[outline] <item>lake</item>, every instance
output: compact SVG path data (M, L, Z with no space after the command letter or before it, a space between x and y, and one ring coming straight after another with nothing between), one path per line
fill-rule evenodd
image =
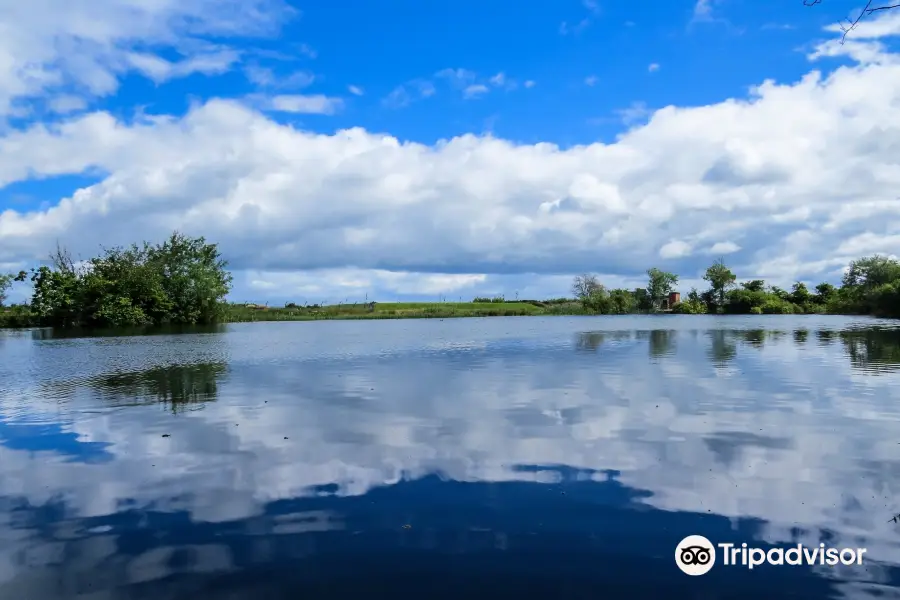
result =
M900 502L900 322L826 316L664 316L511 318L253 323L147 336L64 337L42 330L0 332L0 599L83 599L446 598L821 598L900 597ZM726 565L722 555L705 576L688 576L676 566L676 547L688 534L740 548L866 548L862 564Z

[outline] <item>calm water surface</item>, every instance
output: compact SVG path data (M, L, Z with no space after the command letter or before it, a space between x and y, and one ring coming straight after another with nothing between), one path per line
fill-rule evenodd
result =
M832 317L661 317L527 318L243 324L191 334L78 338L55 337L44 330L0 333L0 598L7 599L387 598L831 598L900 597L900 524L889 521L900 509L900 331L898 322ZM862 566L716 566L703 577L689 577L675 567L674 548L688 534L767 549L797 544L868 548Z

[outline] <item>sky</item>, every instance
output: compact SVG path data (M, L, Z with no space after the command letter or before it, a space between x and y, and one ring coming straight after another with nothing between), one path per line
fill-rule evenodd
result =
M774 284L837 282L849 260L876 253L894 255L900 243L900 151L900 62L895 39L900 32L900 10L867 17L841 44L840 20L860 9L857 2L826 0L810 8L800 0L674 0L654 4L605 0L522 0L516 3L430 0L343 0L37 0L27 3L0 0L0 271L14 272L41 264L58 243L84 259L109 246L161 240L174 229L218 243L234 275L233 300L269 303L460 299L483 295L534 298L566 296L574 273L592 272L610 287L641 285L650 266L680 274L679 290L705 287L701 274L715 258L723 258L741 280L763 278ZM20 284L10 299L23 301L30 291Z

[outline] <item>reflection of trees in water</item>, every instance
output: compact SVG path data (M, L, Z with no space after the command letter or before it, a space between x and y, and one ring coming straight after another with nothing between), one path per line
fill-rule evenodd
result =
M658 358L670 355L674 353L675 345L674 347L675 336L677 332L672 330L645 330L636 332L636 339L647 342L649 354L650 358Z
M578 350L591 351L596 351L604 342L606 338L606 334L603 332L583 332L578 335L576 339L576 346Z
M817 330L816 333L817 341L818 345L823 346L828 346L834 341L835 337L835 332L828 330Z
M618 342L633 339L634 335L631 331L611 331L607 332L597 331L593 332L583 332L578 334L576 338L576 349L586 351L597 351L606 341L613 341ZM639 338L641 332L637 332Z
M141 404L160 402L171 406L173 412L183 410L188 406L216 400L219 382L227 374L228 368L226 363L217 362L185 365L175 365L151 368L143 371L107 374L88 380L88 385L98 391L105 399L124 404Z
M822 347L830 345L836 340L840 340L852 367L873 373L900 370L900 329L872 328L855 330L835 331L821 329L814 332L817 344ZM724 329L704 331L710 342L707 355L714 365L723 365L733 360L737 356L739 344L762 350L767 343L791 343L801 346L809 342L810 332L807 328L786 331L759 329L733 330ZM578 350L596 351L601 345L612 340L635 339L647 342L650 357L655 358L672 355L675 351L676 336L685 333L672 330L644 330L632 332L586 332L578 335L576 342ZM692 330L693 338L698 335L698 331Z
M726 330L713 330L709 332L711 344L708 355L714 365L720 366L731 361L735 358L737 350L732 333Z
M219 334L227 332L227 324L210 324L208 325L173 325L150 327L141 327L106 329L65 329L39 328L30 330L31 338L39 341L48 340L86 338L111 338L138 336L178 335L193 334Z
M742 330L735 332L740 340L751 346L759 348L763 347L765 342L766 337L770 332L763 329L752 329L750 330Z
M675 340L676 332L672 330L654 330L650 332L649 341L649 353L651 357L658 358L673 354L675 349Z
M900 330L874 329L843 331L838 334L852 366L874 373L893 371L900 369Z
M841 340L843 348L853 367L873 373L900 370L900 329L867 329L838 331L816 330L815 335L819 346L829 346L837 339ZM727 333L750 346L762 348L767 341L777 342L788 335L786 331L772 330L746 330ZM807 342L810 333L805 328L790 332L793 343L801 346ZM713 346L718 338L725 336L725 331L717 335L713 332Z

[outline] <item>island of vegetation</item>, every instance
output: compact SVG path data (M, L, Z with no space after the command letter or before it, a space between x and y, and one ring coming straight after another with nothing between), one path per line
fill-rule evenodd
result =
M571 297L545 300L527 300L479 297L470 302L379 303L365 302L330 305L287 303L284 307L226 302L233 280L216 244L174 232L165 242L103 249L99 256L75 263L68 252L58 247L47 265L14 274L0 274L0 327L108 328L168 325L192 325L233 322L296 320L553 315L613 315L666 312L681 314L843 314L900 317L900 261L879 255L852 260L839 287L823 282L811 290L799 281L788 291L756 279L738 283L736 275L719 259L705 271L706 290L691 289L683 298L675 291L679 276L653 267L647 271L647 286L635 289L608 289L592 274L575 276ZM30 302L5 306L4 302L11 285L30 280L33 290Z

